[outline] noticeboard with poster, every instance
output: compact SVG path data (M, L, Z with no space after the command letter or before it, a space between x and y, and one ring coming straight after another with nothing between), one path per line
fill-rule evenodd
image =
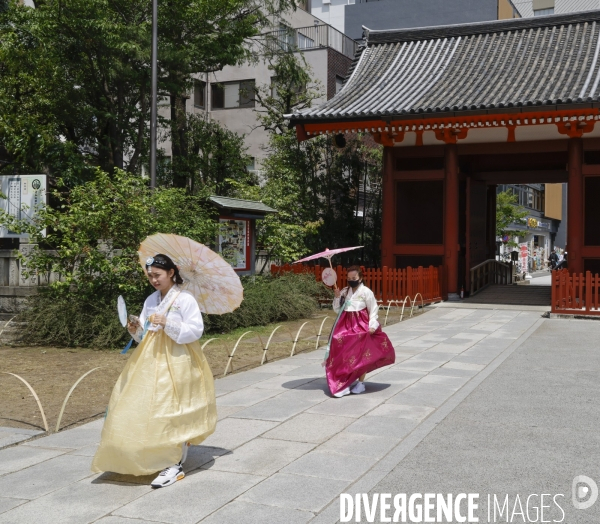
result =
M250 269L251 235L250 220L235 218L220 218L219 223L218 247L221 255L235 270L246 271Z
M46 206L46 175L38 174L40 175L6 175L0 176L0 183L1 191L3 196L0 200L0 209L18 220L32 223L37 212ZM0 238L16 238L27 239L28 235L10 230L6 227L0 225ZM45 230L41 232L45 236Z

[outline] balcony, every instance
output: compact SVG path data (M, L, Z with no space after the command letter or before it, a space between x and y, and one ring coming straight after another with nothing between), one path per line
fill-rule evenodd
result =
M322 48L331 48L341 53L350 58L354 58L358 45L354 40L328 25L318 25L292 29L291 27L270 32L266 34L267 44L271 50L298 51L307 51Z

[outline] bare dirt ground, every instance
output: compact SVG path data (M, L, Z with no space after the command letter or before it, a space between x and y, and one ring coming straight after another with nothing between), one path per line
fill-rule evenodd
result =
M16 378L1 372L15 373L25 379L35 390L44 409L50 430L54 431L62 404L71 387L83 374L94 368L99 368L82 380L70 397L61 422L60 429L67 429L90 421L103 416L113 387L129 355L114 351L83 349L43 347L0 347L0 422L0 426L44 430L41 416L35 400L25 385ZM230 354L239 339L232 363L234 373L259 366L270 335L277 326L281 326L274 333L267 352L268 362L290 356L294 340L300 327L305 324L300 333L296 347L296 353L314 350L321 324L327 315L318 346L326 344L335 317L332 311L322 310L312 318L280 323L248 329L240 329L226 335L204 336L200 342L205 345L204 352L216 379L222 377ZM391 310L387 325L400 321L399 311ZM384 311L379 317L383 324ZM240 336L249 331L241 340Z

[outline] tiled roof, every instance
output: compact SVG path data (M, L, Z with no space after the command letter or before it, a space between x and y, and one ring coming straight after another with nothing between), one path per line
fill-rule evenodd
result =
M511 108L537 107L541 110L600 102L600 10L580 13L449 26L383 31L366 31L366 44L359 51L343 88L335 97L320 106L291 115L291 123L355 120L388 117L405 118L447 116L477 111L499 112Z
M274 209L261 202L220 196L212 196L208 199L219 208L235 211L242 211L253 212L261 214L272 213L277 213L277 210Z

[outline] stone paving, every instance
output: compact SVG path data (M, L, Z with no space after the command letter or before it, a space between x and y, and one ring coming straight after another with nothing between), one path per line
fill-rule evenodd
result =
M466 299L462 302L467 306L477 304L500 304L518 306L543 306L550 310L551 298L550 276L543 276L531 280L529 285L491 285L473 296Z
M368 492L402 461L404 457L542 323L540 311L453 308L449 303L413 319L386 328L396 350L397 363L369 375L365 394L335 399L328 392L321 365L323 350L298 355L216 381L219 421L216 432L202 446L192 447L185 465L186 479L168 488L154 491L148 485L152 477L135 477L112 474L91 474L89 467L100 436L103 420L0 450L0 523L75 523L130 524L159 523L271 523L338 522L340 492Z
M43 431L6 427L0 427L0 449L20 442L25 441L37 435L44 433ZM1 471L1 464L0 469Z

